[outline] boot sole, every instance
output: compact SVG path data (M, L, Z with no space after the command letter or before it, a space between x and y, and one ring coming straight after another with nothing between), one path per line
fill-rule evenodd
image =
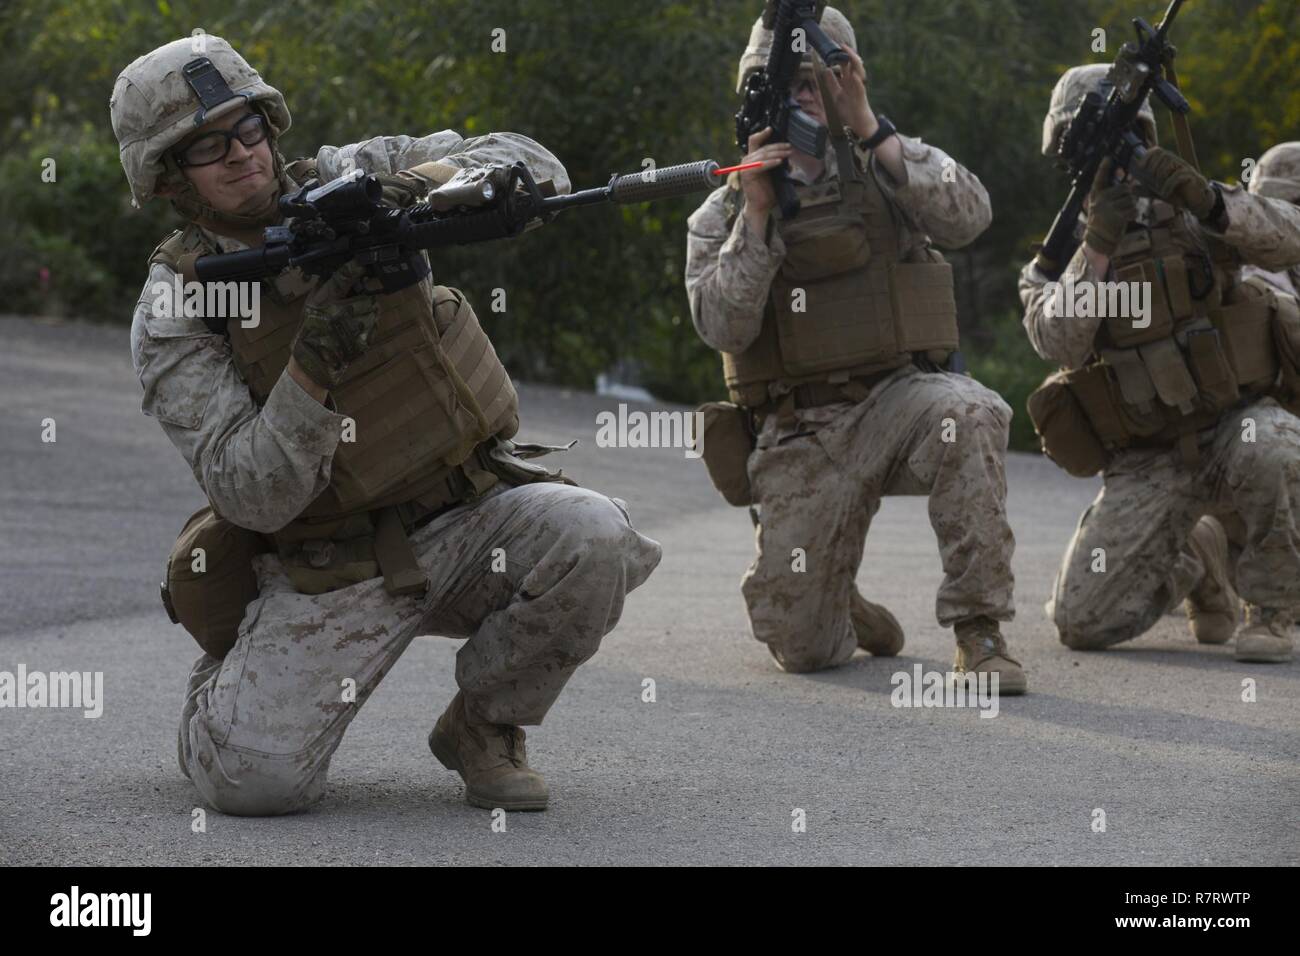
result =
M466 801L472 806L482 809L491 810L500 809L517 812L536 812L545 811L548 807L548 800L512 801L490 800L478 795L467 786L466 791Z
M509 811L543 811L547 809L549 799L507 801L493 800L475 792L466 781L466 801L472 806L482 809L492 810L500 808ZM464 775L461 764L456 758L453 750L447 746L436 730L428 737L428 745L435 758L446 768L455 772L464 780Z
M1024 696L1027 692L1027 680L1019 685L1003 685L1000 676L998 695L999 698L1003 697ZM953 673L959 676L965 672L958 672L954 671ZM948 683L952 683L951 679Z

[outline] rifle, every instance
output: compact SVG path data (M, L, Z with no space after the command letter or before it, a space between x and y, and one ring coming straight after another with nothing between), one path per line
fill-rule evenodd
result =
M748 152L748 137L770 126L773 131L769 143L789 142L797 149L819 158L824 155L828 129L802 110L790 92L790 86L800 67L803 51L795 49L793 32L800 28L828 67L850 62L847 54L825 35L818 23L826 3L807 0L767 0L762 22L773 34L765 68L748 76L742 105L735 117L737 144L743 154ZM779 205L785 218L796 216L800 208L787 162L771 172Z
M1058 156L1071 175L1072 188L1035 260L1039 268L1053 279L1057 279L1077 247L1075 233L1082 208L1104 159L1111 158L1117 171L1132 172L1132 164L1147 152L1134 127L1143 103L1152 92L1171 112L1186 115L1191 107L1175 85L1165 78L1165 71L1171 68L1176 49L1168 41L1168 32L1185 0L1172 0L1159 26L1153 29L1143 18L1133 18L1138 43L1125 43L1106 77L1111 90L1105 100L1100 92L1090 92L1083 98L1060 142Z
M627 204L678 196L716 185L717 177L725 174L712 159L612 177L608 185L563 195L544 196L527 167L520 161L510 167L504 188L497 189L489 179L451 183L430 192L424 201L403 209L382 203L382 185L377 177L357 169L324 185L312 180L277 203L288 223L265 229L263 246L236 252L199 256L193 266L201 282L259 280L296 267L306 274L324 278L354 259L365 267L365 279L379 282L368 290L388 294L418 283L431 272L425 249L516 237L529 226L549 222L565 208L603 203Z

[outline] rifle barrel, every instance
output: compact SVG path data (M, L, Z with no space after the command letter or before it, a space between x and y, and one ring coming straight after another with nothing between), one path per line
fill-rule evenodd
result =
M1157 29L1156 33L1159 40L1163 41L1166 37L1174 19L1176 18L1184 0L1171 0L1170 6L1167 8L1163 18Z

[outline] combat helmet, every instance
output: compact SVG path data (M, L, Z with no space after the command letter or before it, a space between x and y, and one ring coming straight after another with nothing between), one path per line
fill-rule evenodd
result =
M1300 142L1286 142L1274 146L1264 153L1255 169L1248 188L1250 193L1270 198L1280 199L1300 205Z
M749 74L761 69L766 65L772 41L772 30L765 28L762 15L753 24L748 44L739 62L736 93L743 92L745 82ZM821 28L828 38L841 47L857 52L855 32L847 19L837 8L826 6L819 21ZM812 65L813 50L809 49L804 54L802 60L805 65Z
M281 93L269 84L220 36L198 34L166 44L135 60L118 75L110 101L110 116L119 144L121 162L132 192L132 203L137 209L154 196L160 179L175 189L173 203L185 217L196 219L205 215L237 221L246 217L217 216L177 166L169 151L202 124L245 106L258 110L266 118L276 177L284 181L284 163L276 148L277 138L290 128L291 116Z

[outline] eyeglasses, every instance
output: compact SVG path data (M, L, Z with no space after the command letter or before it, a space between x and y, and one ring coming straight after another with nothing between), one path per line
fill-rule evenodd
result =
M804 92L813 93L818 87L818 83L814 77L800 74L797 74L791 82L789 88L789 94L793 97L797 97Z
M268 131L264 117L258 113L251 113L238 121L231 129L214 131L204 134L174 154L178 166L203 166L221 161L227 156L232 142L236 137L245 147L251 147L267 138Z

